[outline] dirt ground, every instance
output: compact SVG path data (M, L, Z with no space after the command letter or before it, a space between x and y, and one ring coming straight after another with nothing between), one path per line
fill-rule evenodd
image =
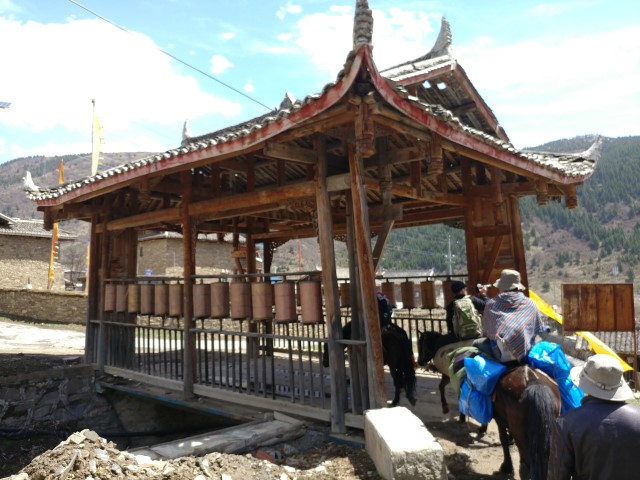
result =
M343 480L380 478L373 463L364 450L323 440L308 450L300 451L293 445L271 447L257 454L237 455L214 453L201 457L188 457L166 462L147 462L128 453L118 451L114 444L99 437L95 432L87 431L75 433L64 441L54 436L0 437L0 466L0 476L17 472L16 464L24 467L19 475L10 478L27 480L54 478L78 479L93 478L121 478L204 479L209 478L282 480L298 478L310 478ZM450 480L501 479L505 477L497 472L503 458L495 423L491 422L487 434L477 439L478 424L472 421L463 424L457 423L453 392L447 392L452 412L448 415L442 415L436 390L438 376L421 371L418 380L417 404L414 408L404 399L400 402L416 414L443 447ZM0 319L0 376L43 367L52 362L68 362L82 354L84 346L84 333L82 327L39 325ZM518 465L517 451L511 446L514 464ZM5 470L13 461L13 471ZM516 472L515 480L520 480Z

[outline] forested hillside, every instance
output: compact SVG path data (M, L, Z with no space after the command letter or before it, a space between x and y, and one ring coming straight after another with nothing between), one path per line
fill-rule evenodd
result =
M563 282L610 281L633 281L640 273L640 136L617 138L604 138L600 158L594 173L578 190L578 208L570 210L555 201L540 207L532 197L521 200L521 209L530 283L532 288L552 296L558 296L558 285ZM396 270L432 270L440 274L465 272L465 246L463 229L443 225L393 230L380 265L388 273ZM69 181L88 176L90 168L90 154L59 157L34 157L22 158L0 165L0 212L10 216L26 218L42 218L35 205L24 196L22 181L26 171L30 170L36 185L51 186L57 183L57 167L60 160L64 159L65 177ZM276 268L297 270L301 262L303 270L312 269L320 263L315 239L283 246L273 260L280 258L286 265L276 264ZM565 152L583 152L596 140L592 135L551 142L531 149L538 151ZM104 154L102 169L128 162L147 153ZM76 233L75 225L62 225L66 229ZM343 258L347 255L339 252L337 258Z
M640 136L618 138L603 138L601 156L594 173L578 190L578 208L570 210L558 202L550 202L544 206L537 205L533 196L520 201L529 275L531 287L539 291L552 294L559 300L558 284L564 282L613 281L633 281L640 273ZM433 267L437 272L446 274L449 268L448 243L450 238L453 272L465 271L465 253L464 232L459 229L440 225L392 231L381 265L388 270L400 265L403 269L424 269ZM589 148L595 139L593 135L551 142L531 149L537 151L562 152L582 152Z

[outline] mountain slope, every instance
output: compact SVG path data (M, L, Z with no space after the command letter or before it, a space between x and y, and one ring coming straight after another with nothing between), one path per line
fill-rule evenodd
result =
M573 282L616 282L633 281L640 273L640 160L640 136L603 139L601 157L593 175L578 190L578 208L570 210L555 201L540 207L532 197L521 200L521 214L531 288L548 296L552 302L559 302L559 284ZM465 244L463 230L442 225L393 230L380 265L388 273L394 270L434 270L438 275L465 271ZM87 176L90 169L90 154L59 157L30 157L17 159L0 165L0 212L10 216L25 218L42 218L24 194L22 180L27 170L31 171L35 185L51 186L57 184L57 164L63 158L66 180L74 180ZM298 241L280 246L274 257L274 268L282 271L313 270L320 262L316 239L300 241L300 262L298 258ZM563 152L582 152L596 140L593 135L551 142L531 149L538 151ZM103 169L147 155L147 153L104 154ZM83 237L87 225L65 224L61 227ZM337 252L338 262L344 264L344 252Z

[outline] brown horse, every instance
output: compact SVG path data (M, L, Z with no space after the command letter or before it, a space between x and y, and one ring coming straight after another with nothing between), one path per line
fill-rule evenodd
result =
M506 474L513 474L514 469L509 450L510 436L514 439L520 455L520 478L535 480L546 480L550 446L550 430L556 417L560 414L561 400L559 391L555 381L542 372L525 365L520 365L508 369L500 379L492 396L493 414L497 424L504 457L500 472ZM435 357L440 355L440 351L435 350L441 335L436 332L420 332L418 344L419 353L418 364L424 366ZM444 413L446 404L444 397L444 385L449 384L448 369L438 369L442 375L441 386L441 397Z

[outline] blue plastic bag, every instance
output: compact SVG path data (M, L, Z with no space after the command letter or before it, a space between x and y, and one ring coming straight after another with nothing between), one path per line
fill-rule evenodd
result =
M561 413L568 411L581 405L581 401L584 396L584 392L572 382L569 376L571 367L559 344L544 341L538 343L533 346L528 355L528 364L546 373L550 376L557 382L562 402Z
M460 412L465 415L473 418L481 424L487 424L492 419L493 415L491 396L483 394L474 389L468 380L463 382L459 398L458 404Z
M535 368L540 369L555 379L560 378L567 378L571 369L571 365L561 349L560 345L546 341L542 341L534 345L531 349L528 355L528 363Z
M464 364L468 379L477 391L485 395L491 395L497 383L507 367L503 364L487 359L481 355L476 355L474 358L464 358Z
M579 407L585 394L579 387L574 384L570 377L566 377L563 379L557 379L558 386L561 398L561 414L562 414L571 409Z

